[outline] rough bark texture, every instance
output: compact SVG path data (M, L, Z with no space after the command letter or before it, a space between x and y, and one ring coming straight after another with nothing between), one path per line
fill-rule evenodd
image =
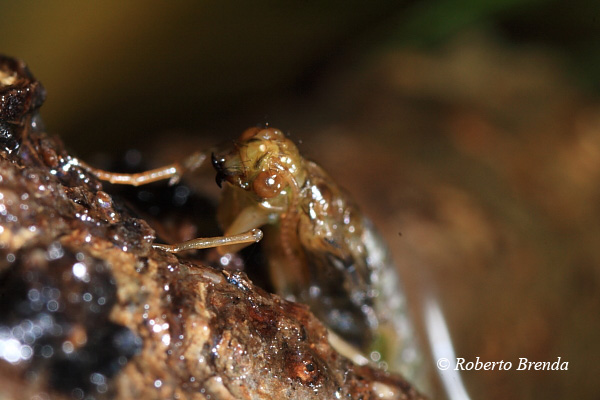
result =
M20 62L0 56L0 398L119 398L270 399L293 398L413 399L422 397L402 378L368 367L358 367L336 353L327 342L325 328L303 305L288 302L253 285L243 273L220 270L151 249L156 232L117 198L103 191L102 184L74 161L57 139L46 136L36 111L44 99L44 89Z

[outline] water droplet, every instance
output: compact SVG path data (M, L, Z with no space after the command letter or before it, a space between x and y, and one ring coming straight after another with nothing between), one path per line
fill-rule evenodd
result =
M90 379L91 382L96 385L104 384L106 381L106 380L105 376L99 373L96 372L91 374Z
M53 356L54 351L51 345L44 345L41 350L41 355L45 358L49 358Z
M14 339L10 339L6 340L0 340L0 356L5 360L11 363L17 363L21 358L21 344L18 340Z
M36 289L30 289L28 292L28 297L30 301L35 302L39 301L40 299L40 292Z
M72 270L74 276L81 280L86 282L89 281L89 277L86 265L80 262L78 262L73 265Z
M371 360L375 362L378 362L381 358L381 354L377 351L372 351L370 355Z
M53 312L54 312L58 311L59 307L59 305L58 301L54 300L50 300L49 302L48 300L47 307L48 311Z
M69 341L65 341L62 345L62 349L65 354L70 354L74 351L74 347L72 343Z
M71 390L72 397L78 400L82 400L84 397L84 393L82 389L78 388Z

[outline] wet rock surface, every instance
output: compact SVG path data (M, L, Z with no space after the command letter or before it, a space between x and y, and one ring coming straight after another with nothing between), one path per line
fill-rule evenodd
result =
M20 62L0 56L0 390L2 399L108 398L251 399L309 398L404 399L421 398L403 378L368 367L359 367L334 352L326 338L326 328L302 305L288 302L257 287L241 272L221 270L151 249L156 235L148 223L136 216L124 202L115 197L67 153L59 141L44 134L37 112L44 98L44 89Z

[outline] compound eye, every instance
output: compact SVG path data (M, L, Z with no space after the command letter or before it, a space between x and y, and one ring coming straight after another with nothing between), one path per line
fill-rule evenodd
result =
M256 194L260 197L265 198L270 198L274 197L280 193L283 187L283 181L282 177L278 174L267 171L262 171L264 172L259 173L253 182L253 189Z

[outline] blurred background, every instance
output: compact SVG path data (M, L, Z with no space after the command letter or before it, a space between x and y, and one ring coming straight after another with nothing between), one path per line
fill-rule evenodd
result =
M135 148L153 166L236 137L248 126L267 123L288 132L308 157L316 160L356 197L363 210L374 219L389 243L403 278L419 332L426 344L428 328L442 332L445 320L458 358L513 362L511 371L465 371L462 375L465 389L473 399L597 398L600 391L599 369L600 294L600 1L583 0L567 3L547 0L449 1L336 1L172 2L134 1L74 2L0 2L0 52L24 59L49 92L42 113L48 133L60 136L71 151L98 166ZM568 361L568 371L516 371L520 356L533 361ZM433 389L432 398L445 398L442 380ZM435 303L444 317L435 319ZM436 371L434 354L430 370Z

